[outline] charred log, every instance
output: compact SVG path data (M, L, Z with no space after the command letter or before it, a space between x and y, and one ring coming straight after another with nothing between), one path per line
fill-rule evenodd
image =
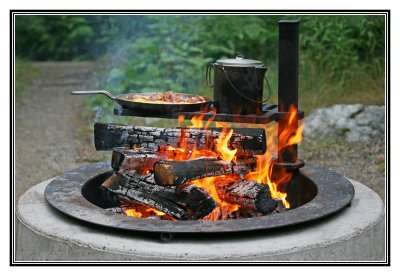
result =
M185 137L185 141L186 145L189 150L202 148L207 149L214 150L216 145L216 141L221 132L220 128L201 129L193 128L167 128L145 127L136 127L127 125L95 123L94 128L94 137L96 150L111 150L118 147L136 148L134 147L150 148L156 150L163 146L168 145L178 147L181 141L181 137ZM265 130L252 128L235 128L231 138L228 143L228 147L232 149L237 149L236 156L250 155L255 154L263 154L266 150Z
M189 219L198 219L203 217L210 213L215 208L217 204L213 198L204 190L199 188L194 185L187 185L178 190L172 187L156 185L153 174L142 175L134 171L120 171L113 174L111 182L107 180L102 186L116 195L121 200L126 200L153 208L163 212L175 218L184 220Z
M262 213L267 214L273 211L278 206L278 202L272 198L268 185L261 184L255 181L250 181L241 179L235 182L232 182L226 185L216 185L218 194L221 199L227 202L251 209Z
M165 158L162 154L160 154L151 149L145 148L132 149L122 148L115 148L113 149L111 165L114 170L117 171L121 169L126 170L136 170L142 173L149 169L153 169L154 163Z
M207 158L203 157L184 161L177 161L163 160L159 161L154 164L154 176L155 182L159 185L170 185L179 186L189 181L207 177L223 175L237 174L240 175L253 171L256 166L256 159L255 157L244 159L234 163L227 161L219 160L216 158Z

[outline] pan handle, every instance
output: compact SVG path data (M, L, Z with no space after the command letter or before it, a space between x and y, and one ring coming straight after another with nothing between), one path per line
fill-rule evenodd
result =
M101 94L105 95L109 98L113 100L114 100L117 98L110 93L110 92L103 90L94 90L92 91L74 91L70 93L73 95L82 95L97 94Z

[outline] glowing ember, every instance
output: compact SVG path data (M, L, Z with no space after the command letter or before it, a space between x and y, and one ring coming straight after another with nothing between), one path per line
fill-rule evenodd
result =
M153 208L152 208L145 206L138 206L123 211L128 216L134 217L137 218L145 218L155 216L166 216L166 214Z
M128 216L139 218L143 217L142 216L142 213L138 211L135 209L127 209L129 210L125 210L124 213Z

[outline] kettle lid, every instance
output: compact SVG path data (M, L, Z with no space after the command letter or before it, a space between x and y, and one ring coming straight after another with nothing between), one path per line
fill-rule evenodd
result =
M239 55L235 57L237 58L225 59L220 59L215 62L217 63L224 66L244 67L248 67L263 66L263 64L261 61L249 59L246 59L242 56Z

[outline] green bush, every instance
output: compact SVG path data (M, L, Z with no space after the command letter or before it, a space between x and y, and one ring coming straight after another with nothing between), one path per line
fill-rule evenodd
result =
M103 55L116 43L120 43L123 41L129 41L133 36L139 34L133 30L140 29L141 25L146 25L146 18L142 16L107 16L89 15L85 16L65 15L17 15L15 22L16 44L16 55L20 58L32 60L90 60L97 59Z
M310 62L318 64L319 68L343 84L346 78L350 78L357 72L377 69L382 70L384 62L384 16L310 16L308 17L303 17L301 28L301 40L302 58L304 63ZM378 68L373 67L378 66Z
M94 35L93 29L84 17L78 16L34 16L16 15L16 52L19 57L34 60L59 60L86 59L91 57L89 53L85 53L84 49L90 42Z

